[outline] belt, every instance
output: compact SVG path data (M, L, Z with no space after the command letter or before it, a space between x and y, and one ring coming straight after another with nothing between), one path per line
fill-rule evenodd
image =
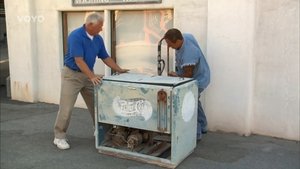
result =
M73 71L77 72L81 72L81 70L73 69L66 65L65 65L67 68Z

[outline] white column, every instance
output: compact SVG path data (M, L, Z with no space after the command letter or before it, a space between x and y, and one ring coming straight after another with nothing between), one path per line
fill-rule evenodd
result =
M104 13L104 23L105 21L103 29L104 30L103 34L104 32L104 41L106 49L109 54L111 54L111 21L112 23L110 16L111 18L110 11L111 10L105 10ZM109 67L105 65L105 76L107 76L111 75L111 68L109 68Z
M10 0L5 2L6 15L7 31L8 47L9 55L10 73L11 85L11 96L13 100L18 100L22 101L33 102L37 101L37 95L38 89L37 85L38 81L37 76L37 68L38 58L36 55L36 23L38 22L38 18L34 14L34 1L28 0Z

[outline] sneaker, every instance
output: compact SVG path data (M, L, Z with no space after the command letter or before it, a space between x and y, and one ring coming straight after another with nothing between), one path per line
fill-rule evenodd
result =
M59 149L63 149L63 150L71 148L70 147L70 145L68 144L66 139L59 139L55 138L53 142Z

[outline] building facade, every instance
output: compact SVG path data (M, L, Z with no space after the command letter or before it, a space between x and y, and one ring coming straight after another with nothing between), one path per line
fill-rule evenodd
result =
M139 72L152 73L156 71L157 42L167 28L175 27L184 32L192 33L198 40L211 69L211 83L202 97L209 124L209 130L214 131L218 130L238 133L242 135L258 134L294 140L300 140L299 121L299 0L275 0L269 1L253 0L163 0L156 3L126 3L129 1L123 1L118 4L73 5L75 3L88 3L101 1L81 0L6 0L5 3L10 75L11 99L29 102L42 102L58 104L60 92L60 80L67 34L78 26L82 25L85 13L91 11L98 11L103 14L105 21L102 34L108 51L122 67L129 68ZM111 71L98 60L95 67L95 73L110 75ZM79 107L85 107L82 98L79 98L75 104ZM174 68L174 58L171 56L170 68ZM162 51L164 58L167 51ZM104 0L100 2L109 2L109 0Z

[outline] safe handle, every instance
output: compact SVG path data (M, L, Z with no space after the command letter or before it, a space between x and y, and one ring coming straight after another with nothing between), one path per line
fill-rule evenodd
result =
M167 131L167 100L167 94L164 90L160 90L157 95L157 114L158 112L157 121L157 129L162 132Z

